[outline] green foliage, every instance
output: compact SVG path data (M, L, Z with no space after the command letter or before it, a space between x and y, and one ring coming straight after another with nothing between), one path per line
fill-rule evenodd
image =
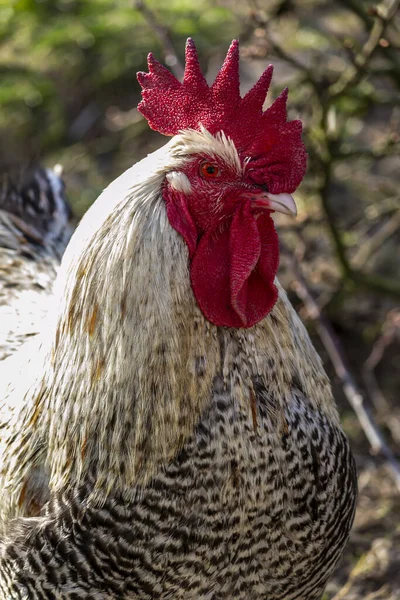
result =
M68 142L68 129L71 123L91 100L99 104L101 109L122 98L122 102L134 105L133 95L138 89L134 79L136 71L145 68L147 54L150 49L157 55L161 54L160 42L140 10L133 8L131 3L124 0L19 0L11 2L0 2L0 131L13 126L13 145L8 151L19 153L27 137L33 136L37 154L42 154L54 147ZM156 0L147 3L159 22L165 27L182 56L185 38L189 35L195 36L200 49L226 44L237 31L236 20L228 9L214 6L212 1L200 0L195 3L187 0L177 0L161 4Z

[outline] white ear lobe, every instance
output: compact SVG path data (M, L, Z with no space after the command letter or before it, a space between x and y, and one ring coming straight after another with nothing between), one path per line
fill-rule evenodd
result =
M182 192L188 194L192 192L191 184L188 178L184 173L176 171L171 172L167 173L166 177L171 186L175 191Z

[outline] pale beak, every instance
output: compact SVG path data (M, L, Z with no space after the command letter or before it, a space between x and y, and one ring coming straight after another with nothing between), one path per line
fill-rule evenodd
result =
M297 216L297 210L295 202L292 196L288 193L274 194L264 191L251 192L243 194L243 196L253 201L253 205L257 207L283 213L288 215Z

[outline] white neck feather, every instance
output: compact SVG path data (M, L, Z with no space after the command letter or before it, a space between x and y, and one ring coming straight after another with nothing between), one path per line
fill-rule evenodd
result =
M29 450L48 462L52 489L59 489L91 478L95 483L97 499L102 500L111 489L127 490L138 483L145 483L155 472L172 459L190 436L209 401L214 377L221 374L228 382L233 359L229 354L221 356L219 334L234 341L244 361L239 393L247 397L252 376L261 376L270 390L274 390L284 404L294 376L298 377L311 403L324 408L336 419L328 382L307 334L282 291L273 312L251 330L220 330L205 319L198 307L191 289L186 244L168 222L161 190L166 173L179 167L189 157L182 152L186 142L178 135L165 147L137 164L109 186L83 219L66 252L57 285L57 299L45 375L26 409ZM268 380L268 359L279 365L279 376L273 381ZM199 360L206 366L200 378L196 367ZM193 149L198 149L200 134L196 133ZM219 140L226 152L226 140ZM309 356L305 366L304 355Z

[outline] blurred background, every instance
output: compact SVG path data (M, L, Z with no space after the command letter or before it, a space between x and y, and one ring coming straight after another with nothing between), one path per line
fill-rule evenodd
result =
M74 215L78 220L107 184L127 168L167 140L151 130L136 109L141 94L134 73L146 69L146 55L150 51L180 77L186 37L194 37L204 71L212 82L233 37L241 41L241 76L243 92L252 86L270 61L275 65L274 79L267 103L271 103L284 86L289 86L289 118L302 118L309 157L308 173L296 195L299 211L298 219L277 218L282 247L280 277L307 326L331 376L345 429L350 436L359 469L360 499L356 522L347 552L325 594L324 600L400 600L400 344L400 146L400 24L399 1L325 0L159 0L0 0L0 171L23 168L38 161L50 167L61 162Z

